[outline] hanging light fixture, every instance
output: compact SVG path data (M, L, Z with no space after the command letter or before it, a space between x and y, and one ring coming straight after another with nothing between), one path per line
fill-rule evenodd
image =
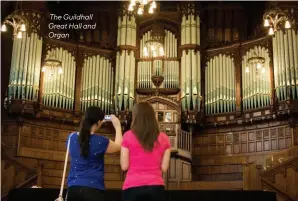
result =
M264 65L265 61L265 58L257 55L255 51L253 50L252 54L254 55L247 60L247 61L249 65L257 67L256 68L256 72L258 73L261 69L261 73L265 73L265 69ZM245 70L246 73L249 73L250 71L248 65Z
M52 57L51 55L50 58L45 60L44 63L43 67L42 68L42 72L44 73L48 72L50 78L54 76L54 69L57 68L58 68L58 74L62 74L63 72L62 66L62 62L56 59L51 59Z
M2 24L1 29L2 32L6 32L7 30L7 25L9 25L13 27L13 33L14 37L18 38L22 38L22 32L25 32L26 30L26 23L27 25L25 18L24 18L19 14L18 13L20 12L14 11L13 13L5 18Z
M263 16L263 18L264 24L263 22L264 27L268 28L269 26L268 34L270 35L274 35L274 33L280 29L284 28L287 29L291 28L290 18L287 14L287 12L285 12L279 8L277 6L276 8L268 10ZM291 11L290 15L293 15L294 11L292 8Z
M128 10L132 12L132 11L137 10L137 14L139 15L143 15L144 11L144 8L147 7L148 7L148 13L152 14L154 13L154 9L158 8L157 7L156 2L153 0L130 0L130 3L128 7Z
M152 57L154 58L159 57L163 57L164 55L163 38L164 38L163 34L163 30L159 26L155 24L153 27L151 34L151 38L149 40L145 41L145 46L144 44L143 52L145 57Z

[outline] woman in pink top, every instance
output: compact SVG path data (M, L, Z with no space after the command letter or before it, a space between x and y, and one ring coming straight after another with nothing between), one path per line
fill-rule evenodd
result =
M124 135L122 144L120 161L122 170L127 172L126 178L123 187L123 201L162 201L164 198L164 181L162 177L162 172L166 172L169 166L171 148L169 139L167 135L159 131L159 127L156 119L154 110L150 104L146 102L140 102L135 105L132 112L132 119L131 130L127 131Z

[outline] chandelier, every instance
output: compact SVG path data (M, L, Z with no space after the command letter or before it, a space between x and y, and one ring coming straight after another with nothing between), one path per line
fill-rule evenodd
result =
M139 15L142 15L144 13L144 9L145 7L149 7L148 12L148 13L153 14L154 12L154 8L155 10L157 6L155 1L153 0L130 0L130 3L128 9L130 11L134 11L136 8L138 16Z
M62 62L58 60L54 59L53 59L49 58L51 59L46 59L44 62L44 64L42 68L42 72L45 73L45 72L49 72L49 77L52 78L54 74L55 68L58 68L58 74L62 74L63 73L62 66Z
M164 56L163 40L164 36L164 31L161 27L156 24L153 27L151 34L151 38L149 40L145 41L145 44L143 50L144 56L147 57L160 58Z
M13 32L14 37L18 38L22 38L22 32L25 32L26 30L26 26L27 22L26 22L25 18L24 18L19 14L18 13L16 9L13 13L5 18L2 24L1 29L2 32L6 32L7 30L7 25L9 25L13 27Z
M160 40L153 37L151 39L146 41L145 43L144 50L144 56L147 57L163 57L164 55L164 51L162 42Z
M289 20L289 17L286 12L277 7L269 10L263 15L264 27L268 28L269 26L268 34L270 35L274 35L275 32L283 27L286 29L287 29L291 28L291 24ZM293 14L293 9L291 9L291 13Z
M265 59L264 57L256 56L258 55L254 52L256 51L253 51L254 56L249 58L247 61L249 65L254 66L256 66L257 74L261 69L261 73L265 73L265 66L264 68ZM246 68L245 72L248 73L250 72L249 67L246 67Z

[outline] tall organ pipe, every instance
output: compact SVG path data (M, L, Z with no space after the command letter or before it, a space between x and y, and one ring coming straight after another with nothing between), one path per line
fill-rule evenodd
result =
M201 74L200 73L201 68L200 67L200 53L198 50L190 49L182 49L181 66L181 94L182 110L195 110L200 111L201 92L200 87ZM181 29L181 46L188 45L200 45L200 19L198 15L188 14L190 15L183 14L182 18ZM190 7L186 9L191 9Z
M270 102L271 91L270 88L270 65L269 67L270 59L268 49L259 46L255 46L254 48L249 50L242 58L242 69L243 89L242 87L243 93L243 102L244 110L254 109L257 108L269 106ZM258 69L256 65L249 64L248 59L254 56L254 52L260 56L265 58L265 62L262 68ZM246 72L246 68L248 68L250 72Z
M154 74L159 75L163 73L164 79L163 83L162 83L161 87L170 88L177 88L179 84L179 68L178 70L179 63L177 59L177 40L174 34L168 30L165 30L164 49L164 60L154 60L152 69L152 61L144 60L138 62L138 79L137 77L138 83L138 88L149 88L154 87L151 81L152 71L153 69ZM150 39L150 37L152 30L144 33L140 41L140 55L141 59L148 58L151 58L151 50L147 58L143 55L143 50L145 46L145 42ZM162 62L164 69L162 73Z
M8 94L7 94L9 99L13 98L16 99L37 100L39 84L40 74L41 59L42 43L42 39L40 39L36 33L31 33L29 36L28 33L22 33L22 37L23 38L19 39L15 37L13 41L13 49L12 54L10 75L9 79Z
M298 35L296 31L292 29L284 31L277 31L272 41L273 45L274 65L274 80L277 97L279 101L286 100L290 98L297 99L298 97L298 51L297 53L298 45Z
M230 56L222 54L213 57L207 62L207 66L205 71L206 77L205 83L206 87L205 90L206 97L205 102L206 114L210 114L225 113L235 111L235 83L234 64L233 60Z
M102 108L106 113L110 111L111 101L112 86L113 78L111 75L112 67L110 60L106 58L99 55L93 55L95 56L88 57L85 61L83 69L82 83L83 83L82 87L82 91L83 91L81 100L82 110L86 110L90 106L98 106Z
M116 60L116 70L115 91L116 111L122 110L122 104L125 108L131 109L134 97L134 82L132 81L134 77L135 67L134 62L135 64L135 58L133 50L122 49L122 46L131 46L136 47L136 27L135 16L130 16L124 15L118 18L118 34L117 39L120 49L117 53ZM142 50L144 44L141 41L140 46ZM138 78L138 84L140 84L140 80ZM141 75L141 72L138 71L138 74ZM141 51L141 55L143 54Z
M54 55L56 60L57 59L62 62L62 67L63 73L59 74L58 68L54 68L52 69L46 68L46 71L44 73L43 100L43 104L49 106L63 109L72 110L74 105L74 101L75 75L75 67L74 58L70 53L65 50L61 48L55 48L48 51L47 57L50 55ZM52 72L52 77L51 75Z

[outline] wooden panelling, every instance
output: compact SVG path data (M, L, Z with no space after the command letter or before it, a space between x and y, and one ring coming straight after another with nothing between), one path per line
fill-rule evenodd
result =
M243 184L242 181L223 181L211 182L198 181L194 182L182 182L178 184L170 181L168 190L215 190L213 189L222 190L241 189L243 188Z
M288 126L280 126L276 127L272 127L238 132L234 132L214 134L195 136L193 141L194 143L194 155L202 156L207 155L226 155L245 154L249 154L265 152L281 150L289 148L293 146L293 134L292 136L293 129Z

